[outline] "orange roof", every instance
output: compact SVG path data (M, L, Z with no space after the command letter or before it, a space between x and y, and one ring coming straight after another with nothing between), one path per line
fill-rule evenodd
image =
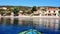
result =
M48 8L48 10L59 10L56 8Z

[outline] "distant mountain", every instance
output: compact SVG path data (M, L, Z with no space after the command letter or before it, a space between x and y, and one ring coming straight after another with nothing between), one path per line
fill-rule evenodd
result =
M8 6L0 6L0 8L3 7L5 7L9 9L10 8L15 8L16 7L23 11L27 10L32 9L32 7L26 6L10 6L6 5ZM36 8L39 9L41 7L48 8L46 7L58 8L60 7L48 6L40 6Z

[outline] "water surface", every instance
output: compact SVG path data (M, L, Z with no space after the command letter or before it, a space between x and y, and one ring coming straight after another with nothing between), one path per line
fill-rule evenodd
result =
M30 32L31 34L35 34L31 32L34 32L34 30L38 30L37 31L42 33L45 34L60 34L59 31L60 33L60 19L52 18L35 18L37 17L33 18L29 18L25 17L24 19L24 17L18 18L11 18L1 17L0 20L0 34L19 34L21 32L26 31L32 29Z

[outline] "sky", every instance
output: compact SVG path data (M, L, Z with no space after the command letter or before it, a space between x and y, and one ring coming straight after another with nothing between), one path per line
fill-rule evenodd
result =
M60 8L60 0L0 0L0 6L8 6L6 5L11 6L59 6Z

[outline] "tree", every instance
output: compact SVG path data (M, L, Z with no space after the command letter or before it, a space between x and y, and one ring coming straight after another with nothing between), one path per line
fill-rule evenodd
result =
M46 11L46 9L42 9L42 11Z
M60 10L60 7L59 8Z
M32 10L32 14L34 11L38 11L37 10L36 6L33 6L31 12Z
M60 14L60 10L58 13Z
M13 11L14 15L14 16L18 16L19 8L16 7Z
M0 13L2 16L5 12L5 10L4 9L0 9Z

